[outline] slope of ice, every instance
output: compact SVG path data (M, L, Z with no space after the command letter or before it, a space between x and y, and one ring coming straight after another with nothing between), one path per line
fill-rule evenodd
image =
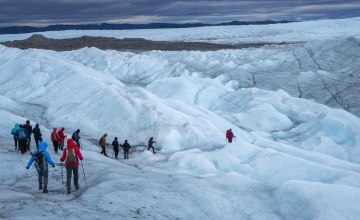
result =
M102 72L109 73L127 85L147 85L157 80L186 75L201 78L216 78L223 84L235 89L256 87L262 89L276 91L281 89L292 96L309 99L331 107L344 109L356 115L360 115L360 105L356 97L360 94L357 84L360 80L358 73L360 66L360 37L351 37L332 41L322 40L316 41L302 45L297 45L238 50L224 50L213 52L184 51L180 52L168 52L154 51L137 54L129 52L101 51L95 48L85 48L80 50L62 53L65 57ZM186 91L181 91L183 96Z

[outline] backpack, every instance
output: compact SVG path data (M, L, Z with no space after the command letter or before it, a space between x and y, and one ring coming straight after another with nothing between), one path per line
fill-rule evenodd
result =
M46 164L44 156L43 151L38 151L34 154L32 153L30 154L34 157L35 161L35 166L38 172L45 170L46 168L47 162Z
M232 135L230 130L227 130L226 133L226 138L232 138Z
M24 130L24 128L20 129L18 131L19 136L18 134L18 139L23 139L27 138L27 136Z
M118 148L119 146L119 144L117 140L114 140L112 144L115 148Z
M54 141L58 141L56 137L56 136L55 132L52 132L51 135L51 140Z
M69 164L74 164L76 161L76 157L75 155L74 148L67 148L66 153L66 163Z
M102 136L99 141L99 145L102 145Z
M59 130L57 133L60 138L61 139L62 139L62 135L61 137L60 132Z
M75 140L75 131L72 135L72 139Z

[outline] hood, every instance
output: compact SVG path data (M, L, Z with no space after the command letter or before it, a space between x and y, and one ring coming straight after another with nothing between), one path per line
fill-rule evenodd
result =
M107 136L106 132L103 136L103 137L107 137Z
M39 126L38 122L35 126L35 127L39 127Z
M13 127L11 132L13 133L17 132L15 131L19 129L19 125L17 122L14 127L14 129Z
M64 131L65 129L63 126L60 130L60 131Z
M56 132L57 130L57 128L53 128L53 132Z
M72 148L76 146L77 146L75 142L74 143L73 139L69 138L67 141L67 148Z
M48 145L46 142L40 142L39 145L39 151L43 151L46 150L46 149Z

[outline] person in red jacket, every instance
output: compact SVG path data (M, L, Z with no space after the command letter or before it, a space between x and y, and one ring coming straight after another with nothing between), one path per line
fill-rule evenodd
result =
M62 150L63 150L64 146L64 141L66 136L64 134L64 130L65 130L63 126L58 132L59 138L60 136L59 141L59 149Z
M71 189L70 185L72 176L72 172L74 175L74 181L75 189L77 190L81 187L78 183L78 177L79 179L78 171L79 159L83 161L83 157L81 153L73 139L69 138L67 141L67 148L64 149L62 156L60 159L61 163L65 161L66 170L67 174L67 191L69 195L71 193Z
M233 133L232 130L233 129L230 129L226 131L226 137L228 141L228 143L232 143L232 139L235 137L236 138Z
M55 153L58 153L58 149L59 141L60 138L57 131L57 128L53 128L53 132L51 134L51 140L53 143L53 145Z

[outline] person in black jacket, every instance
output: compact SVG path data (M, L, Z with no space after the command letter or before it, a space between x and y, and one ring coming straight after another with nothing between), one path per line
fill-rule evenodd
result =
M131 149L131 147L127 141L126 139L125 142L122 146L124 150L124 159L129 159L129 149Z
M29 135L27 141L26 147L27 151L30 151L31 135L32 133L32 125L31 127L30 122L31 121L27 120L25 125L23 125L23 129L24 127L27 131Z
M149 151L151 147L154 155L156 153L153 146L153 143L157 143L153 140L153 137L151 137L148 141L148 151Z
M43 141L41 131L40 132L39 124L36 124L34 129L32 131L34 135L34 137L36 144L37 149L39 149L39 142L42 142Z
M119 145L117 137L115 137L113 142L112 143L113 148L115 153L115 158L117 159L119 151Z

